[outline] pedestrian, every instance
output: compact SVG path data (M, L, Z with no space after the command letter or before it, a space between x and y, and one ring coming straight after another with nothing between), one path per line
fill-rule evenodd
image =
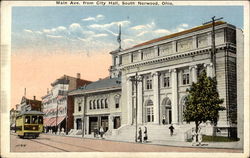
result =
M169 126L170 132L171 137L172 136L174 131L174 128L172 123L170 127Z
M144 137L143 141L146 142L147 142L148 137L147 132L147 127L145 127L144 133Z
M202 142L202 135L201 128L199 128L198 133L198 145L200 146Z
M196 134L195 129L192 129L192 146L196 144L196 140L197 132Z
M163 115L162 124L165 125L165 115Z
M100 134L101 138L103 138L104 130L102 126L100 128Z
M139 127L139 132L138 130L139 136L138 135L139 142L143 143L142 142L142 134L141 127Z

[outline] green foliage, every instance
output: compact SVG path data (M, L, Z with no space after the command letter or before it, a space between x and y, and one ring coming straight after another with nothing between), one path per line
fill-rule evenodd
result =
M219 110L224 110L224 107L223 107L219 105L223 103L223 99L220 99L219 96L217 89L217 82L215 78L207 77L206 72L204 71L199 75L197 83L192 83L191 88L187 89L188 95L185 102L186 108L184 111L184 117L185 121L189 122L194 121L196 125L196 133L198 129L198 125L203 122L210 121L214 123L216 123L218 118L218 114Z
M211 136L203 135L202 137L202 141L205 142L226 142L239 141L239 138L235 139L221 136Z

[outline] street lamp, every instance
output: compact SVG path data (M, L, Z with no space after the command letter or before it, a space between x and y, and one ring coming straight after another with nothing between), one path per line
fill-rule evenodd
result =
M135 86L136 90L136 104L135 117L135 121L136 125L135 123L136 127L135 125L136 128L135 137L135 142L137 142L137 113L138 109L137 111L138 107L138 97L137 99L138 95L138 82L142 82L142 80L140 76L139 77L137 71L136 74L133 78L130 78L130 80L133 84L134 81L135 83L136 88Z

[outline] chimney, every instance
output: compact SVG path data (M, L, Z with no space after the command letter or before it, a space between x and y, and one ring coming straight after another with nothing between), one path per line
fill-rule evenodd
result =
M33 96L34 100L36 100L36 96Z
M77 79L80 79L81 78L81 74L79 73L77 73Z

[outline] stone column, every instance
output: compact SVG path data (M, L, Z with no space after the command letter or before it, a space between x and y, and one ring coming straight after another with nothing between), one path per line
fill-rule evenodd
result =
M74 129L76 129L77 128L76 119L75 117L74 119Z
M177 75L177 71L178 70L174 69L171 71L172 85L172 101L171 99L172 105L171 103L172 109L172 122L173 124L177 124L178 122L178 90Z
M85 125L86 128L85 129L86 133L84 133L88 135L89 133L89 116L86 116L86 120Z
M127 121L130 126L132 123L132 118L133 120L132 115L132 107L133 109L132 102L132 81L130 81L130 77L128 77L127 82L127 111L128 115L127 118L128 116L128 121Z
M211 63L203 65L206 67L207 76L209 77L213 77L214 76L213 71L213 64Z
M114 116L113 115L109 115L108 120L109 127L107 128L110 130L112 130L114 126L114 119L113 121L114 117L113 119Z
M154 122L155 124L159 124L160 123L159 118L159 74L160 73L156 72L154 73L153 74L153 91L154 99L153 103L154 107Z
M188 69L192 70L190 71L192 76L192 82L196 83L197 81L197 66L195 65L196 66L192 66Z
M138 97L137 95L138 99L137 97L138 101L138 110L137 108L138 111L137 112L138 124L142 124L142 117L143 111L142 113L143 107L142 92L142 88L143 88L142 84L144 84L142 82L138 82Z

